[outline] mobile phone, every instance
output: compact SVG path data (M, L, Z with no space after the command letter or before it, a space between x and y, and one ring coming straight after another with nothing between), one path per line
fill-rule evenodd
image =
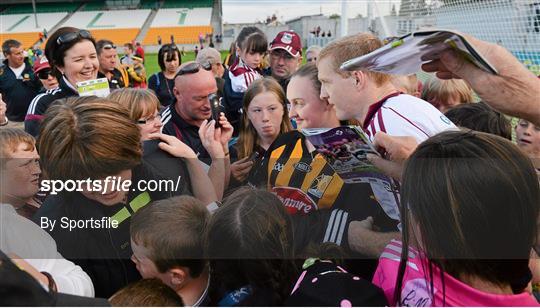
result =
M215 120L215 128L220 127L219 121L220 115L223 110L222 109L220 100L221 100L216 93L213 93L208 96L209 103L210 101L211 113L211 120Z

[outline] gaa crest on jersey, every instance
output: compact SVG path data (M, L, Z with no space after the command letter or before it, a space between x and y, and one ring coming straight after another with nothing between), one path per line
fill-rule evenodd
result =
M292 215L304 215L316 210L317 210L317 206L315 202L304 192L298 188L288 187L274 187L271 191L280 199L286 208L287 212Z
M281 42L285 44L290 44L292 41L292 35L289 33L284 33L281 39Z
M322 174L324 175L319 175L313 182L311 186L308 190L308 193L318 198L321 198L324 193L332 180L332 176L326 175Z
M273 166L272 170L275 171L281 172L283 170L284 166L284 164L277 162L273 165Z

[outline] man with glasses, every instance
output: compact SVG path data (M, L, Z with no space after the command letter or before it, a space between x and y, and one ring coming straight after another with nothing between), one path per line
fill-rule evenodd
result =
M300 67L302 60L302 47L301 40L298 34L292 31L281 31L270 44L270 67L264 73L275 78L280 84L286 93L287 86L291 76Z
M34 65L34 72L38 77L45 90L54 89L58 87L59 85L57 78L53 74L47 58L44 56L37 59Z
M109 83L109 88L112 90L126 87L129 82L127 72L121 67L117 68L117 54L116 47L112 41L106 40L99 40L96 44L96 48L98 56L99 63L99 67L98 78L107 78Z
M24 55L24 49L21 43L15 40L9 39L2 44L2 51L6 59L0 67L0 93L7 106L6 117L13 122L23 122L29 105L40 89L41 85L34 73L30 64Z

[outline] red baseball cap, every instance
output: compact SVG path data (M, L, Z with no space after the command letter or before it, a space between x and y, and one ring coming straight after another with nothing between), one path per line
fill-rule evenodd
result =
M33 68L35 74L42 70L50 67L49 63L46 57L44 56L35 61Z
M272 42L270 44L270 50L279 49L283 49L290 53L293 57L297 57L302 55L302 47L301 40L298 34L292 31L283 31L279 32Z

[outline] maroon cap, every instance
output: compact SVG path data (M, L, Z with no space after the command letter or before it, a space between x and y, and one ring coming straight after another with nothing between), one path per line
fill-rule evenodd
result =
M42 70L50 67L49 63L46 57L44 56L35 61L33 68L35 74Z
M279 49L283 49L290 53L293 57L297 57L302 55L302 47L301 40L298 34L292 31L283 31L279 32L272 42L270 44L270 50Z

